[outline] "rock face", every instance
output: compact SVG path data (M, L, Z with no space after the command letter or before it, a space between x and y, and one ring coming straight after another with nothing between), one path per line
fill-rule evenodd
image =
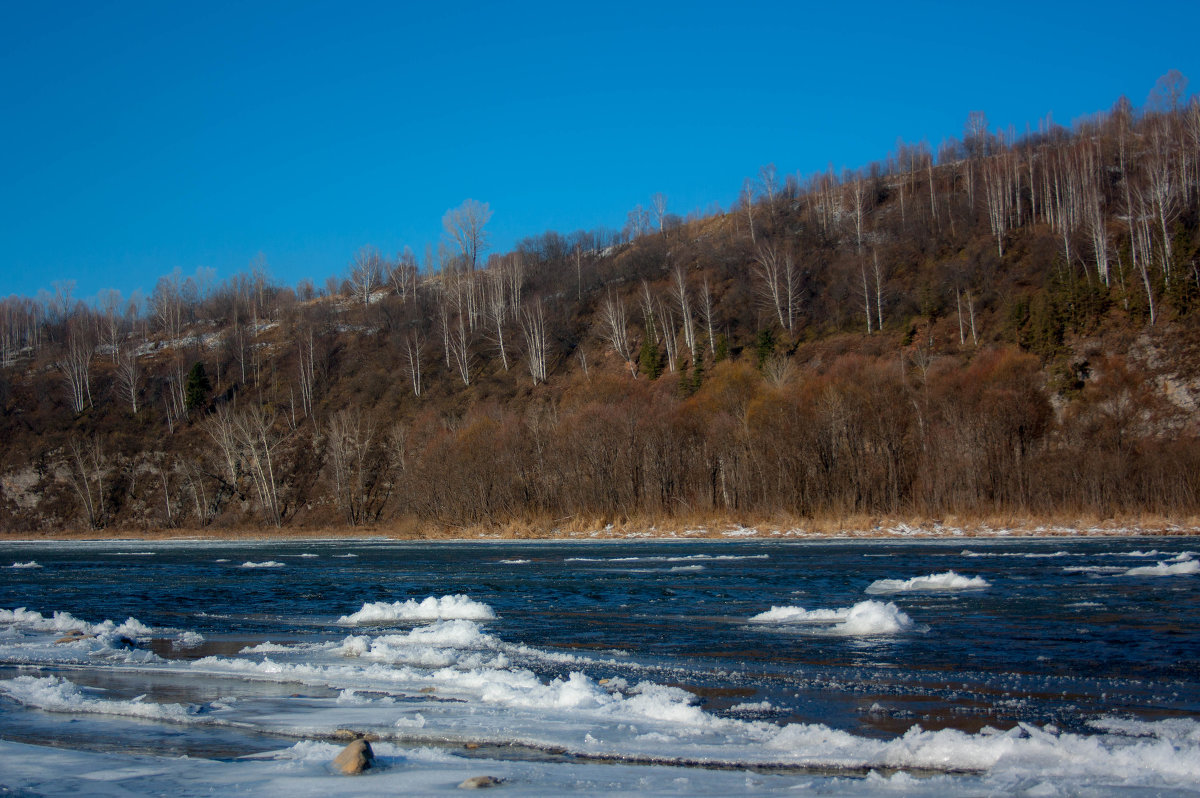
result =
M464 789L478 789L496 787L502 784L503 780L492 776L484 775L468 778L459 784L457 788Z
M345 775L357 775L371 768L374 758L374 753L368 741L364 739L357 739L348 744L333 761L334 768Z

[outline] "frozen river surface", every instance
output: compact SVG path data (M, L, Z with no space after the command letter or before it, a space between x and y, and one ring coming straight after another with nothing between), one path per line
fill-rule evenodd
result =
M492 775L509 794L711 794L811 791L837 795L1120 794L1200 794L1200 559L1198 538L936 540L931 541L496 543L411 544L376 541L257 543L5 543L0 551L0 795L375 795L452 793L469 776ZM378 768L361 777L334 776L339 729L374 735Z

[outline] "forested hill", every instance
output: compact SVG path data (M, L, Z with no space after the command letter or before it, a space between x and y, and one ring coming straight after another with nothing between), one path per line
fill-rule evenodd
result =
M420 535L477 526L543 532L627 524L812 523L838 518L1193 517L1200 506L1200 457L1196 404L1200 391L1200 104L1169 97L1140 112L1125 102L1070 129L1053 127L1021 137L995 135L980 114L937 152L912 144L857 172L796 178L765 167L729 212L678 218L662 195L630 213L625 230L538 235L506 253L488 251L489 206L471 200L446 214L447 241L423 259L364 248L324 287L277 285L262 264L217 286L165 276L144 308L126 306L114 292L94 306L73 303L66 292L40 301L11 297L0 306L0 528L12 534L45 534L68 528L322 528L351 524Z

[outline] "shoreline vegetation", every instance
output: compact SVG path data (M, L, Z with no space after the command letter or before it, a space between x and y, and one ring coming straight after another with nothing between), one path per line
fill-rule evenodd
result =
M1200 535L1200 517L1173 518L1144 514L1102 518L1063 515L1040 517L1004 515L982 517L888 518L860 515L820 518L712 519L630 519L617 522L565 519L545 523L452 525L420 523L384 523L355 526L286 527L271 529L255 527L72 529L36 533L0 530L0 542L147 540L152 541L249 541L385 540L399 542L549 541L727 540L896 539L1104 537L1171 537Z

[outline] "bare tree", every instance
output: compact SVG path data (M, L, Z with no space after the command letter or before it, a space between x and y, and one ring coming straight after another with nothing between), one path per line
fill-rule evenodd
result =
M679 360L677 334L674 323L674 318L672 310L668 303L664 303L661 299L656 300L657 308L657 317L667 357L668 370L674 373L677 369Z
M159 329L172 340L180 338L183 322L183 314L182 271L177 267L168 275L160 277L150 299L150 309Z
M297 364L302 411L307 418L313 414L316 380L314 333L312 328L298 330L297 341Z
M473 199L467 199L459 206L446 212L443 217L443 227L452 240L459 248L465 269L472 272L477 268L480 254L488 249L488 236L485 226L493 214L488 203L481 203Z
M241 410L233 410L229 405L221 405L206 423L205 429L220 450L230 484L236 486L240 474L248 474L253 484L266 520L277 527L282 525L284 510L280 494L282 476L279 459L279 450L288 436L278 431L274 412L257 405Z
M751 241L752 246L757 247L757 243L754 219L754 207L755 199L752 182L750 178L746 178L743 184L743 188L739 195L739 200L742 207L746 214Z
M470 347L470 342L461 316L458 316L456 325L452 329L451 340L451 351L454 363L460 378L465 386L469 386L471 382L471 369L473 361L473 357Z
M370 460L376 440L377 426L357 409L347 409L334 414L330 419L326 436L326 449L333 474L335 498L350 525L355 526L373 519L378 514L377 490L381 481Z
M637 204L627 215L626 232L630 239L636 238L646 234L648 232L650 224L650 213L644 209L641 204Z
M651 205L654 218L660 234L665 233L665 223L667 212L667 196L659 191L651 196Z
M69 322L64 356L55 363L62 374L70 395L71 405L75 413L80 413L93 403L90 391L90 366L95 350L95 343L91 326L86 318L74 317Z
M523 309L521 316L521 327L525 343L527 361L534 384L543 383L547 381L547 361L549 346L540 298L536 299Z
M116 387L122 398L129 403L131 414L136 415L138 411L138 401L141 388L141 370L137 360L136 350L131 347L126 347L120 350L115 373Z
M695 344L695 337L690 302L686 282L686 274L684 268L677 264L673 270L672 293L678 305L680 313L685 345L689 353L694 353L696 349Z
M782 328L790 329L786 311L788 304L786 293L785 271L788 267L785 258L781 256L777 247L774 243L759 246L754 262L753 272L757 279L759 296L763 305L773 311Z
M68 441L63 465L66 469L68 481L79 500L89 527L97 530L105 525L106 518L104 503L104 483L109 467L99 439L94 437L85 440L73 435Z
M489 323L489 330L494 333L494 340L501 355L504 370L508 372L509 366L505 345L504 326L509 314L509 309L505 275L501 269L488 270L484 283L485 296L485 310Z
M628 335L626 311L623 301L610 289L602 303L600 311L600 335L610 346L615 354L622 359L630 370L632 375L636 377L637 369L637 364L632 360Z
M984 194L990 228L996 240L998 255L1003 258L1004 250L1004 241L1010 221L1015 193L1012 178L1014 173L1011 154L1007 152L986 161L983 170Z
M424 345L424 337L420 330L414 327L404 337L405 353L405 363L414 396L420 397L423 389L422 383L421 362Z
M114 289L104 289L98 296L98 302L101 315L100 333L101 343L109 350L114 364L118 364L119 358L120 330L121 320L120 313L122 302L121 293Z
M700 311L706 327L709 346L711 355L715 357L716 351L716 346L714 330L714 311L712 297L707 276L703 280L702 286Z
M385 270L383 258L375 247L366 244L356 254L351 262L348 280L352 295L356 301L366 306L370 304L373 294L382 286Z
M418 270L416 258L411 249L406 246L402 252L398 255L389 275L389 280L396 295L397 295L403 303L416 296L418 283Z
M882 332L883 322L882 304L883 290L883 282L885 275L885 268L881 266L877 251L873 251L873 274L875 283L877 322L877 329Z
M773 208L779 191L779 180L775 164L771 163L760 167L759 172L759 184L763 196L767 203L769 208Z

